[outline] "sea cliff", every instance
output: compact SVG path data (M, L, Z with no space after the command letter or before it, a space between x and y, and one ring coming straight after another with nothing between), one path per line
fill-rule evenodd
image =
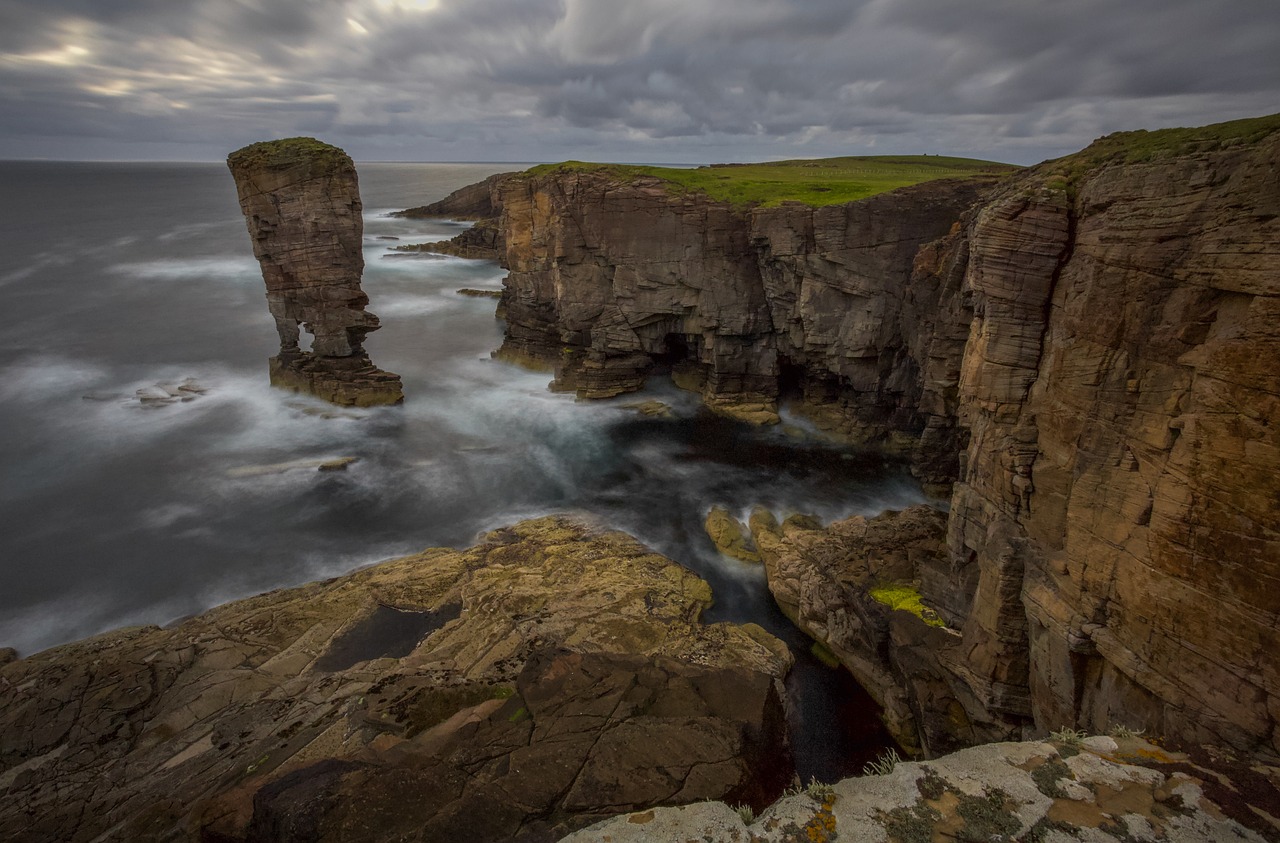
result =
M496 177L472 192L495 214L506 267L504 356L554 366L553 386L592 399L634 390L654 371L668 371L715 410L758 423L773 423L782 398L833 433L908 455L917 477L951 502L935 552L917 552L907 569L875 563L884 553L863 547L869 565L808 551L776 554L771 585L807 583L790 601L800 625L832 647L882 702L904 745L928 754L967 744L1069 727L1100 731L1119 724L1274 757L1280 750L1274 721L1280 710L1278 611L1280 464L1280 119L1271 117L1195 129L1114 134L1077 154L1003 178L937 180L834 206L745 207L673 186L656 175L567 166ZM931 631L908 613L884 610L868 593L887 574L911 584L944 625Z

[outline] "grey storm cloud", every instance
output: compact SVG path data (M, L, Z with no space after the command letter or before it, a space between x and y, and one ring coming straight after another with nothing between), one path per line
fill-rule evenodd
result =
M182 0L0 0L0 157L213 157L253 139L302 133L319 135L363 158L533 161L575 156L672 162L912 151L969 154L1026 162L1067 152L1113 129L1202 123L1276 111L1280 101L1280 5L1271 0L955 0Z

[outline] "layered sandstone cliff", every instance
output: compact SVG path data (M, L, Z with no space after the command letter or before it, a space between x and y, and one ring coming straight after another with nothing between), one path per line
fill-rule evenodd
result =
M1271 754L1280 753L1280 587L1280 185L1280 133L1274 119L1251 144L1237 138L1258 121L1137 160L1130 148L1150 138L1112 138L1070 159L1045 165L1003 189L972 218L964 233L969 257L964 284L973 291L975 315L960 380L961 420L971 433L963 475L954 492L949 530L950 583L936 587L939 606L983 654L968 665L991 703L1012 716L1030 717L1041 730L1071 724L1095 729L1114 723Z
M991 186L990 179L933 181L845 205L817 208L793 203L766 209L742 209L695 192L678 191L656 177L620 177L607 170L555 171L501 178L497 185L508 275L504 299L507 333L500 355L521 360L540 360L555 367L554 387L593 399L638 389L653 370L671 370L679 384L700 392L711 408L757 423L776 422L779 397L792 394L822 427L910 453L923 480L946 484L956 475L955 389L945 374L958 371L968 315L959 311L959 292L932 274L916 284L910 271L919 247L948 233L960 214Z
M240 204L266 284L268 305L280 337L280 353L269 361L272 385L306 393L343 405L367 406L398 403L404 399L399 376L376 368L362 346L366 335L380 326L376 316L364 310L369 301L359 285L364 265L362 247L363 221L356 174L352 160L341 150L307 137L253 144L230 154L227 162L236 183ZM313 336L309 352L300 348L300 328Z
M916 554L910 570L863 564L839 551L838 531L807 543L825 552L793 553L794 614L809 632L847 649L846 662L885 702L904 742L935 753L955 745L1069 726L1098 730L1117 724L1266 755L1280 754L1280 603L1280 223L1280 119L1272 117L1192 130L1121 134L992 186L981 182L932 182L841 206L817 209L796 205L745 211L654 179L571 168L498 178L486 188L506 239L506 356L555 361L556 387L594 398L636 389L650 372L665 367L714 407L756 422L773 420L779 397L791 395L826 428L910 454L918 477L952 496L933 554ZM913 586L946 624L937 632L875 606L867 593L882 569ZM771 584L787 606L786 585L775 577ZM846 625L842 641L826 633Z

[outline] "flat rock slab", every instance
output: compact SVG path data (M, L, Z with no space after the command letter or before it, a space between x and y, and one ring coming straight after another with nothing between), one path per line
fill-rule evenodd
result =
M846 779L832 786L819 786L781 799L749 824L739 812L722 803L641 811L608 820L563 838L562 843L627 843L643 841L696 841L703 843L828 843L838 840L865 843L954 840L1113 843L1118 840L1192 843L1278 840L1280 829L1266 815L1275 805L1249 807L1237 798L1214 799L1207 793L1211 785L1221 786L1222 771L1202 766L1139 739L1113 740L1104 736L1079 746L1044 742L1003 743L971 748L924 763L898 763L889 774Z
M179 839L244 840L549 840L601 818L638 807L722 798L766 805L790 778L780 680L791 662L785 645L758 627L699 622L712 597L707 583L627 536L565 517L547 517L495 531L468 550L434 549L330 580L223 605L168 629L145 627L122 630L19 659L0 650L0 837L8 840Z

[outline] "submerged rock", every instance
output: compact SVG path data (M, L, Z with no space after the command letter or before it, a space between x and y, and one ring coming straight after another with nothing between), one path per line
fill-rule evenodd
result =
M294 138L250 145L234 152L227 159L267 290L268 307L274 317L281 344L280 353L269 361L272 385L314 395L340 405L367 406L400 403L403 399L400 377L375 367L362 346L366 335L380 326L377 318L365 310L368 300L359 283L364 266L362 206L353 162L342 150L309 138ZM301 351L299 327L313 335L311 351Z
M306 458L277 463L236 467L226 471L227 476L235 478L241 478L274 475L296 470L314 469L320 471L328 471L345 470L347 466L358 461L359 457L349 456L342 457Z
M650 417L663 418L671 418L675 417L675 413L670 406L663 402L655 400L628 403L621 405L623 408L633 410L641 415Z
M753 541L745 526L735 518L723 506L714 506L705 518L704 527L709 537L722 554L741 561L758 564L762 561Z
M200 396L207 394L209 390L193 378L187 378L180 382L158 382L152 385L135 390L134 397L143 407L153 408L180 402L189 402ZM105 396L90 395L82 396L87 400L106 400Z
M549 517L494 531L469 550L434 549L330 580L227 604L168 628L145 627L118 631L6 663L0 669L0 836L7 839L194 838L222 840L547 840L608 815L654 805L722 799L764 807L790 779L780 681L791 660L785 645L758 627L698 622L712 595L706 582L620 533L597 531L570 518Z

